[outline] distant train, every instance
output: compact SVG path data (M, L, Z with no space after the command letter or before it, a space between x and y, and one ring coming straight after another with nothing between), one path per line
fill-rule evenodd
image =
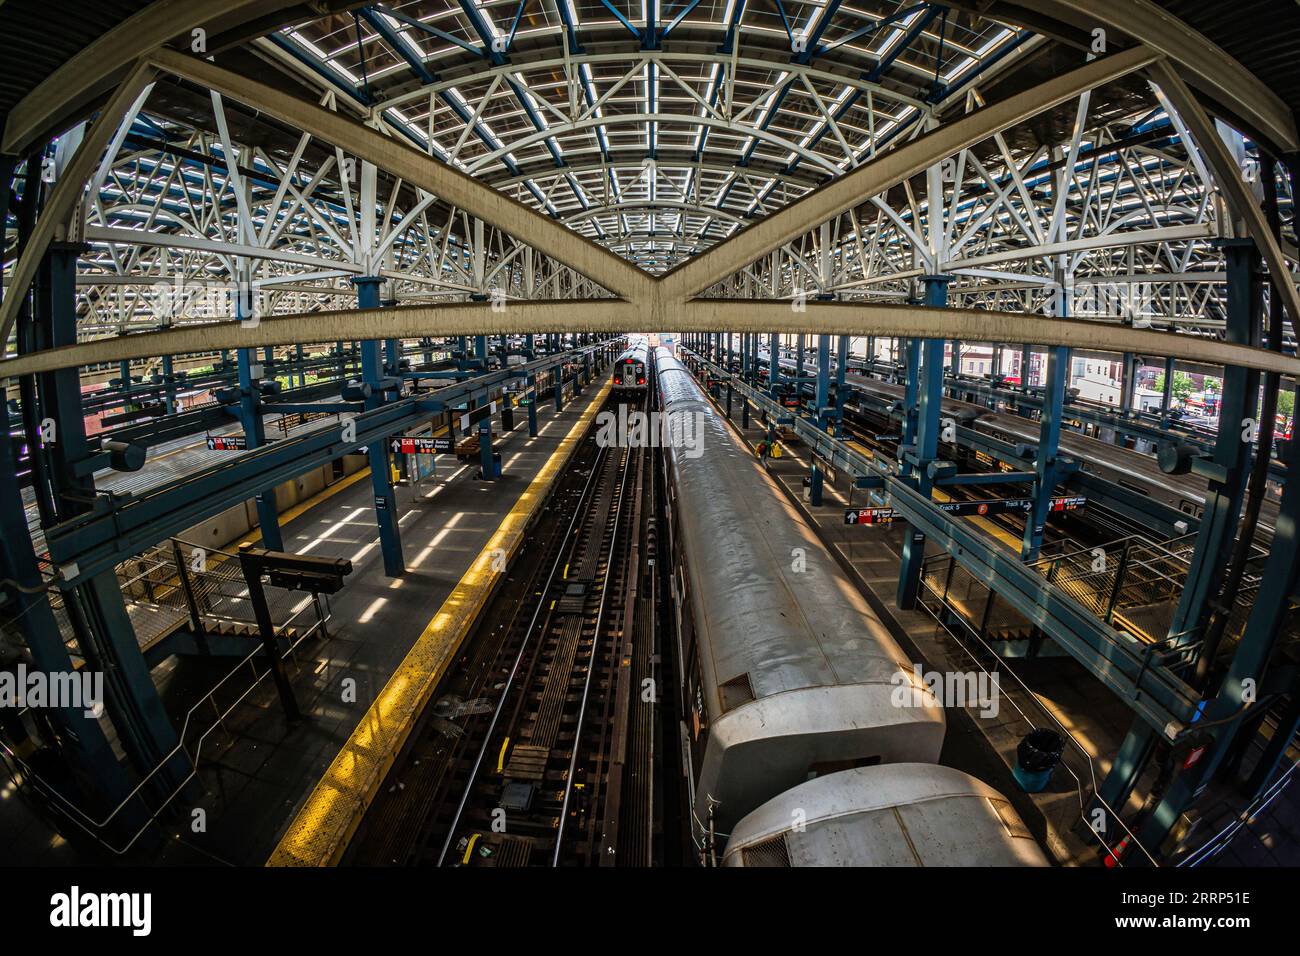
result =
M692 839L702 861L741 865L817 865L887 863L902 860L899 829L881 818L926 821L910 837L919 847L910 863L1046 864L1042 853L1008 803L984 785L955 770L936 766L945 734L944 708L914 674L913 665L792 504L740 443L685 367L662 348L654 356L660 410L669 416L665 465L682 714L683 754L687 762ZM951 814L921 805L938 798L954 801ZM805 811L802 830L790 807Z
M648 387L647 365L649 356L648 346L643 342L637 342L620 355L613 365L612 380L613 391L617 394L626 395L644 395Z

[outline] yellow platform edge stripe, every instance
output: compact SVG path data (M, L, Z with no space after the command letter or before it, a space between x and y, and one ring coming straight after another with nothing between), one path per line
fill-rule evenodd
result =
M509 560L515 555L534 516L539 512L555 479L566 466L611 389L608 379L505 517L399 665L295 816L265 865L270 866L329 866L340 858L388 770L405 743L415 721L477 619L501 572L492 571L493 554L502 549Z

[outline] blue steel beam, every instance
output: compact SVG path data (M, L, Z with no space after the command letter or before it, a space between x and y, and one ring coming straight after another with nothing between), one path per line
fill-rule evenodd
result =
M1046 393L1040 415L1039 443L1035 455L1035 469L1037 477L1032 494L1033 504L1026 521L1021 550L1022 558L1027 561L1035 560L1039 554L1050 507L1051 498L1062 471L1058 453L1065 392L1065 381L1068 375L1070 350L1064 346L1047 349L1047 363Z
M1288 627L1300 579L1300 483L1289 483L1282 492L1281 517L1256 598L1239 644L1217 689L1192 728L1207 734L1205 755L1191 766L1180 767L1161 801L1139 832L1139 838L1148 846L1159 846L1180 815L1198 796L1220 768L1243 728L1252 727L1248 720L1269 702L1263 693L1264 682L1276 645ZM1287 444L1290 467L1300 467L1300 458L1294 442Z
M899 450L902 460L911 466L909 472L917 477L919 494L929 500L934 483L928 466L937 459L943 391L943 363L944 343L942 339L925 339L918 342L921 361L919 375L913 365L909 370L909 384L915 379L919 397L916 415L916 427L913 443L900 443ZM904 539L896 602L900 608L911 609L916 603L925 555L925 536L921 529L911 525ZM952 277L944 275L923 276L925 287L925 305L942 308L947 303L947 287Z
M380 12L370 6L359 11L361 16L387 43L389 47L403 59L422 84L427 85L434 82L435 78L420 59L415 56L408 44L402 42L396 31Z
M1229 366L1225 371L1219 422L1219 433L1211 459L1218 471L1209 481L1194 552L1183 591L1170 626L1170 635L1183 643L1193 643L1200 634L1211 604L1222 586L1242 512L1251 465L1253 444L1243 440L1243 421L1256 419L1260 381L1259 372ZM1258 347L1262 321L1263 301L1259 251L1252 240L1224 240L1227 268L1227 312L1226 341Z

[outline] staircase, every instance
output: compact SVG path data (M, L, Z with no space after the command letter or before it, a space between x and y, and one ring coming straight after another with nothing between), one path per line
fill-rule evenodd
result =
M1154 647L1168 642L1179 599L1186 585L1195 545L1194 535L1159 543L1140 535L1131 535L1098 547L1086 547L1068 539L1051 544L1030 566L1056 587L1135 644ZM945 553L926 558L923 581L929 596L1006 657L1041 656L1058 653L1050 641L1044 640L1032 623L999 599L997 595ZM1244 630L1267 552L1255 547L1242 586L1236 593L1223 647L1230 650Z

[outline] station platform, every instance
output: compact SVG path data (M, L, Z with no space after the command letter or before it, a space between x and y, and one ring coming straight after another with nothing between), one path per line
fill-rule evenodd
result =
M367 469L360 470L280 516L286 551L349 559L354 567L342 591L330 599L328 637L309 637L285 664L303 720L290 727L271 679L262 679L249 693L249 670L208 708L193 713L209 722L243 692L248 696L202 738L197 765L197 797L166 823L167 840L147 841L120 857L80 839L65 862L192 865L330 862L318 847L341 848L402 739L502 574L492 562L498 550L509 560L609 391L599 377L557 414L552 400L538 405L538 437L529 439L526 416L517 415L514 430L503 434L495 427L504 476L497 482L479 481L477 460L464 464L449 456L439 458L434 478L395 488L407 572L399 579L385 576ZM175 723L229 671L231 658L171 657L153 672ZM64 843L45 822L10 799L11 814L0 807L0 844L35 862L50 862L50 846ZM203 810L201 829L192 824L197 809Z

